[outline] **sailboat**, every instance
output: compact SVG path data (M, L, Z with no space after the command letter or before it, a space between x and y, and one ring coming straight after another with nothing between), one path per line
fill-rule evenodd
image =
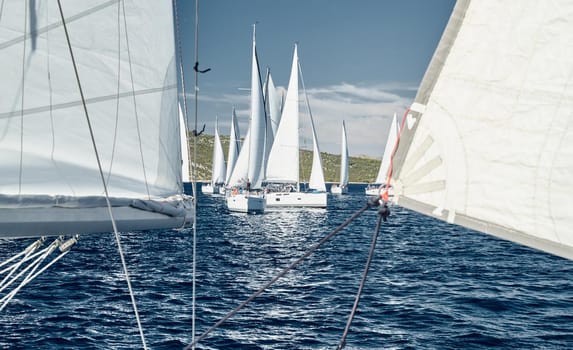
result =
M226 205L229 210L233 212L254 213L263 213L266 207L266 202L262 188L265 141L266 126L258 61L256 50L256 36L255 26L253 26L252 60L251 79L250 118L249 128L227 186L226 193Z
M539 1L508 2L492 0L458 1L428 68L413 103L405 115L398 147L393 160L392 182L395 203L453 224L457 224L573 260L573 212L570 205L573 193L573 87L571 81L573 66L568 43L573 42L572 18L573 3L564 0L552 2L551 7L543 7Z
M240 135L236 115L234 106L233 106L231 117L231 127L229 137L229 144L227 160L226 169L225 181L225 185L220 188L220 193L224 194L229 183L237 158L238 158L241 145L240 140Z
M297 49L297 45L295 45L290 78L286 98L279 125L268 159L266 173L267 207L314 207L325 208L327 204L327 196L318 143L311 112L309 107L310 125L313 143L313 160L311 173L308 186L310 190L302 192L300 188L299 171L299 90L298 83L299 63Z
M224 157L224 153L219 134L218 127L218 118L216 118L215 127L215 132L213 145L212 162L212 168L211 183L203 184L201 188L202 193L209 194L219 194L220 190L223 186L225 182L226 168Z
M69 48L57 2L43 2L42 10L28 8L28 1L5 1L0 26L1 57L0 110L0 237L25 237L113 231L111 213L119 230L142 230L181 227L189 223L193 210L192 198L183 194L180 130L185 127L178 120L178 99L172 3L148 0L130 3L112 2L95 5L90 2L66 2L63 11L73 26L69 28ZM29 20L33 10L34 21ZM122 24L118 28L118 15Z
M348 153L347 138L345 125L344 120L342 125L341 150L341 154L340 177L340 182L338 185L334 183L331 187L331 193L336 194L347 194L348 192L349 163Z
M373 196L378 196L382 191L386 190L390 168L392 153L395 147L399 132L399 127L397 123L397 118L395 113L394 115L389 129L383 156L375 182L368 185L365 189L366 195ZM393 195L393 191L391 187L388 190L389 197Z

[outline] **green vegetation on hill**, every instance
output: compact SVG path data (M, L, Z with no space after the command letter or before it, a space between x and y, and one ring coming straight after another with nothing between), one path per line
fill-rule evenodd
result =
M349 182L367 183L374 181L380 164L380 160L368 158L356 157L350 157L349 162ZM212 164L212 159L214 136L203 134L197 138L197 179L207 181L211 178ZM322 152L321 155L324 173L326 182L335 182L339 181L340 171L340 156ZM301 150L301 156L300 177L304 180L308 180L312 163L312 152L307 150ZM228 149L229 137L221 135L221 139L226 159ZM193 156L193 138L190 138L190 152L192 158Z

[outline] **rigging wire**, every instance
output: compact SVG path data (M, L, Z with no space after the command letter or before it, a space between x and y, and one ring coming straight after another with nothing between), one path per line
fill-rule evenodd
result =
M21 97L20 127L20 144L19 167L19 176L18 191L18 195L20 195L22 190L23 164L24 144L24 101L25 95L24 91L25 81L25 74L26 70L25 66L26 52L26 48L27 46L26 41L27 35L25 35L23 44L22 65L22 71L21 82L22 86ZM26 0L24 12L25 13L24 26L24 31L26 31L28 26L28 3Z
M197 185L196 181L197 175L197 139L199 135L197 132L198 128L198 79L199 73L198 69L194 69L194 76L195 80L194 89L194 121L193 156L192 176L194 201L193 222L192 271L192 338L195 338L196 316L196 258L197 224ZM199 22L198 12L199 6L199 0L195 0L195 34L194 38L195 62L195 67L199 66L198 56Z
M19 285L0 299L0 310L1 312L17 293L26 285L38 276L44 272L55 263L69 253L71 247L77 242L79 235L75 235L75 236L63 242L63 237L58 238L46 248L32 255L30 255L34 250L38 249L43 242L43 238L36 242L25 250L24 249L25 256L21 261L6 269L0 272L1 274L11 269L11 271L6 278L2 281L0 291L5 289L18 280L29 270L32 270L22 280ZM60 253L57 257L53 259L39 270L38 269L48 256L57 249L59 247ZM26 262L32 259L36 259L15 276L7 283L4 283L10 276Z
M383 206L379 210L379 215L373 236L368 257L363 275L356 295L354 304L346 324L344 332L340 342L337 348L339 350L343 349L346 343L346 340L350 327L358 306L362 292L374 254L377 240L381 224L382 221L386 221L387 216L389 215L389 210L385 202Z
M326 242L360 216L365 211L372 207L377 207L380 203L380 198L374 198L369 200L368 200L366 204L349 218L332 231L313 246L305 253L280 272L273 278L234 309L228 313L222 318L208 329L194 341L183 349L186 350L193 348L209 334L247 305L251 301L261 294L278 280L285 275L318 249Z
M193 216L192 233L193 231L192 244L192 340L195 340L196 306L196 265L197 211L197 139L203 131L197 133L198 127L198 74L210 71L210 69L198 70L199 63L198 58L198 44L199 20L198 16L199 0L195 0L195 29L194 48L195 52L194 79L194 118L193 141L193 158L189 159L191 156L188 151L188 161L192 164L191 169L193 201ZM183 99L183 110L185 125L185 133L188 137L188 132L187 125L189 125L187 107L187 98L185 90L185 86L184 71L182 54L181 37L180 33L177 0L173 0L174 13L178 51L180 76ZM189 150L189 141L187 136L187 142L186 146Z
M317 141L316 131L310 106L308 95L305 87L304 80L300 63L300 61L297 61L297 66L300 76L300 81L303 89L308 113L312 132L313 148L313 152L312 150L313 155L312 159L311 172L309 176L309 181L308 185L310 188L310 177L312 174L312 165L314 165L314 151L318 148ZM318 159L321 170L322 168L322 161L320 157L320 152L318 155Z
M112 210L107 186L96 143L84 96L75 59L73 52L63 11L60 0L57 0L60 14L73 67L86 119L95 156L97 161L99 173L102 181L107 206L114 232L122 265L129 291L130 296L138 327L144 350L147 349L146 343L133 291L122 248L119 234Z

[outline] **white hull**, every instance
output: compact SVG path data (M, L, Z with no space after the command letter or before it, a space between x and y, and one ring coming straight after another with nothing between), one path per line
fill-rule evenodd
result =
M365 194L371 196L378 196L380 193L380 188L366 188L365 190Z
M251 193L249 194L231 194L226 197L226 203L228 210L233 212L250 213L263 213L266 208L266 204L265 197L261 195Z
M348 194L348 187L346 186L332 185L330 189L331 193L334 194Z
M291 207L302 207L327 208L327 192L271 192L266 194L266 204L268 208Z
M379 187L367 187L365 190L365 194L369 196L378 196L382 194L384 192L385 188L386 187L381 186ZM391 186L388 190L388 195L389 197L393 197L394 195L394 191L392 187Z
M210 184L202 184L201 188L201 192L204 194L219 194L220 192L220 188L218 185L214 186L213 186Z

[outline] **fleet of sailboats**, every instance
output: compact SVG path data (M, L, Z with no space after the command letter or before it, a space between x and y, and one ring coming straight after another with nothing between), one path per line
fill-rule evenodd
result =
M341 152L340 175L340 180L339 184L333 184L331 187L331 193L336 194L348 194L349 164L349 160L347 138L346 129L344 120L342 126L341 147Z
M0 96L0 129L3 133L0 154L0 238L49 236L70 234L176 228L190 224L194 211L193 198L184 194L183 185L189 174L186 122L178 102L172 2L141 0L128 3L110 1L96 5L84 2L66 2L66 18L48 1L45 11L36 11L33 25L24 20L30 16L26 1L4 1L0 34L2 49ZM406 118L399 143L396 115L392 121L375 185L366 189L366 194L379 195L391 183L397 204L443 220L488 233L573 260L573 216L568 205L573 193L572 159L573 143L569 126L573 118L570 76L570 56L563 54L563 42L571 42L573 32L560 30L560 40L553 39L553 29L529 2L470 1L459 0ZM273 207L327 207L327 196L318 141L310 107L309 114L313 148L313 162L307 190L301 189L299 149L299 58L295 44L288 90L281 110L270 73L262 87L253 29L249 130L241 146L234 109L232 114L229 150L226 163L216 122L211 187L214 194L224 183L228 210L256 214ZM348 149L345 123L342 127L340 183L331 189L331 193L347 193L348 180ZM515 40L515 33L505 27L537 32L536 40ZM568 1L558 1L555 7L570 14L573 7ZM553 118L539 124L540 109L549 110ZM66 20L75 21L71 36L63 30ZM116 40L110 40L109 31L93 30L100 27L116 31ZM495 67L510 65L515 76ZM90 41L90 50L83 49L85 41ZM473 45L478 37L482 45Z

